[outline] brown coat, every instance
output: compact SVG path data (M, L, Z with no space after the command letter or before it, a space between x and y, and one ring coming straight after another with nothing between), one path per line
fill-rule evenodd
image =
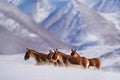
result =
M89 62L88 69L89 67L93 67L99 69L100 69L101 65L101 60L98 58L94 58L88 59L84 57L82 57L77 53L75 49L72 49L72 51L71 56L83 58L80 60L84 60L83 61L87 59ZM83 64L85 68L86 65L86 62L83 62L82 66Z
M27 60L31 57L35 59L37 65L38 64L51 64L47 58L48 55L44 53L40 53L34 50L29 49L28 48L24 57L24 60Z
M64 54L64 53L57 51L56 50L53 56L53 60L55 63L58 59L60 62L61 66L65 66L78 65L80 66L79 60L76 58L72 56Z

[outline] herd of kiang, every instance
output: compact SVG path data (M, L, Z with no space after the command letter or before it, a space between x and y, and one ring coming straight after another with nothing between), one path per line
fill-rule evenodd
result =
M28 60L30 57L34 58L37 63L35 64L40 64L40 65L44 64L42 65L46 64L58 66L73 67L78 67L86 69L92 67L95 69L98 69L98 71L101 67L101 60L98 58L92 58L90 59L86 57L82 56L81 56L77 53L76 49L71 49L71 53L72 54L68 55L62 52L57 49L52 50L54 51L51 50L50 49L48 54L38 52L34 50L28 49L27 47L26 55L25 53L24 60Z

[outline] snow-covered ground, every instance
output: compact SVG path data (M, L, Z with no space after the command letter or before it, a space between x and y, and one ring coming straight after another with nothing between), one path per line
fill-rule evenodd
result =
M18 54L20 55L0 55L0 79L3 80L79 80L77 79L82 80L120 80L120 76L119 75L120 73L106 71L100 70L101 71L95 70L85 70L77 68L72 68L58 67L47 65L36 66L34 60L32 59L27 60L29 61L24 61L24 55L22 54Z

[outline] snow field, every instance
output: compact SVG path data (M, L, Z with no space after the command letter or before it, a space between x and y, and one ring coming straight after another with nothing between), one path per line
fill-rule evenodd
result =
M53 80L79 80L77 79L86 80L120 80L120 78L119 73L105 72L101 70L100 71L96 70L91 70L85 69L87 70L76 68L71 68L61 67L57 67L49 65L46 65L36 66L34 60L32 59L27 60L29 61L24 61L23 59L24 55L23 54L21 55L1 55L0 58L0 79L3 80L50 80L48 79Z

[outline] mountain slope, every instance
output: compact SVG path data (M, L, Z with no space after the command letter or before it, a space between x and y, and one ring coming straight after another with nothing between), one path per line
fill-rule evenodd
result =
M99 0L92 8L97 11L100 12L109 13L120 12L120 0L109 0L111 1L105 0Z
M120 48L117 48L115 49L103 54L103 55L100 56L101 60L105 62L101 63L103 64L103 70L106 70L119 72L120 70L120 61L119 63L120 59Z
M103 43L111 45L116 45L120 42L120 38L118 37L120 33L118 29L116 27L115 29L115 24L112 22L107 20L103 17L91 9L81 3L76 0L72 0L72 1L66 3L64 6L57 9L50 14L41 24L49 31L55 35L62 40L66 42L72 43L73 45L78 44L80 45L86 43L91 42L95 43L93 42Z
M109 0L111 1L105 0L77 0L79 1L86 5L94 10L98 12L105 13L113 13L120 12L120 0Z
M64 0L60 1L48 0L41 1L35 0L36 1L30 0L30 2L28 3L23 1L23 3L16 6L19 8L28 15L33 18L36 22L40 23L41 27L43 27L49 31L58 38L63 41L71 44L76 47L84 45L88 45L92 43L96 45L100 43L103 43L111 45L114 44L114 45L119 44L120 39L118 37L120 33L119 32L118 28L115 27L116 25L114 22L107 20L96 12L88 7L88 6L81 3L79 1L84 2L87 4L98 5L96 6L101 5L103 9L105 9L104 6L103 7L101 3L100 5L100 0L97 1L93 0L91 2L88 0L85 1L81 0ZM118 0L114 0L116 1L111 2L111 7L113 3L116 3L120 1ZM103 4L107 4L108 1L104 0L101 1L105 3ZM116 6L119 8L117 4L113 4ZM30 7L31 5L32 7L32 8ZM107 11L106 9L105 11ZM30 8L32 9L29 9Z
M39 50L46 50L44 49L48 50L48 48L57 48L55 47L62 48L70 48L70 45L63 42L57 39L44 29L38 26L41 26L37 24L37 23L27 16L22 12L16 8L16 7L9 4L7 4L0 2L0 25L2 28L0 29L5 29L12 34L22 39L20 40L23 40L23 44L24 44L24 40L27 41L28 41L29 45L28 43L28 48L31 48L29 44L32 44L30 43L34 44L35 49L34 47L35 50L37 46L38 51ZM6 40L6 41L3 40L4 44L5 43L7 42L5 41L10 42ZM22 48L27 48L23 46ZM25 44L27 45L26 42ZM6 35L6 32L5 33ZM2 48L2 45L1 46Z
M39 1L35 1L31 0L30 3L22 2L25 3L18 6L17 7L21 9L22 5L26 6L26 10L26 14L33 18L36 21L34 21L30 19L30 21L26 18L28 20L27 25L24 26L29 26L29 27L30 33L32 29L32 34L28 36L32 36L30 39L37 44L36 41L39 43L42 41L38 36L42 36L42 39L43 37L45 42L50 41L49 44L51 46L56 45L62 46L60 47L63 48L62 44L66 46L66 45L71 44L74 48L81 49L88 46L93 46L101 44L112 45L119 45L120 39L119 37L120 33L118 28L113 22L106 19L102 16L96 12L85 5L81 3L77 0L72 0L66 1L68 0L58 1L51 0ZM30 9L29 8L28 12L27 14L27 8L28 9L30 5L36 10ZM20 23L25 24L27 22L22 19L20 19L24 21ZM41 19L37 20L36 20L37 16ZM20 17L16 17L16 22L17 21L19 22L17 19ZM33 36L37 39L32 40ZM43 18L38 16L44 16ZM35 23L38 22L39 24L39 25ZM29 15L29 10L31 15ZM32 28L30 28L31 24L32 26ZM49 33L50 31L52 34L52 35ZM35 7L35 5L37 6L39 7ZM33 30L33 26L35 27ZM46 30L42 29L45 28ZM57 47L55 46L52 48ZM39 12L39 9L41 11ZM37 34L37 37L36 35L34 34ZM53 34L54 36L54 37L52 36ZM47 45L49 45L48 44L44 44ZM55 39L56 41L53 40ZM41 41L37 41L40 40L41 40ZM60 42L63 41L65 42ZM67 43L69 44L64 44ZM22 11L24 12L24 10ZM19 13L21 13L20 11ZM11 16L10 14L9 16ZM32 13L34 14L31 14ZM9 20L8 21L9 23ZM58 40L59 39L61 40ZM53 41L55 42L52 42Z

